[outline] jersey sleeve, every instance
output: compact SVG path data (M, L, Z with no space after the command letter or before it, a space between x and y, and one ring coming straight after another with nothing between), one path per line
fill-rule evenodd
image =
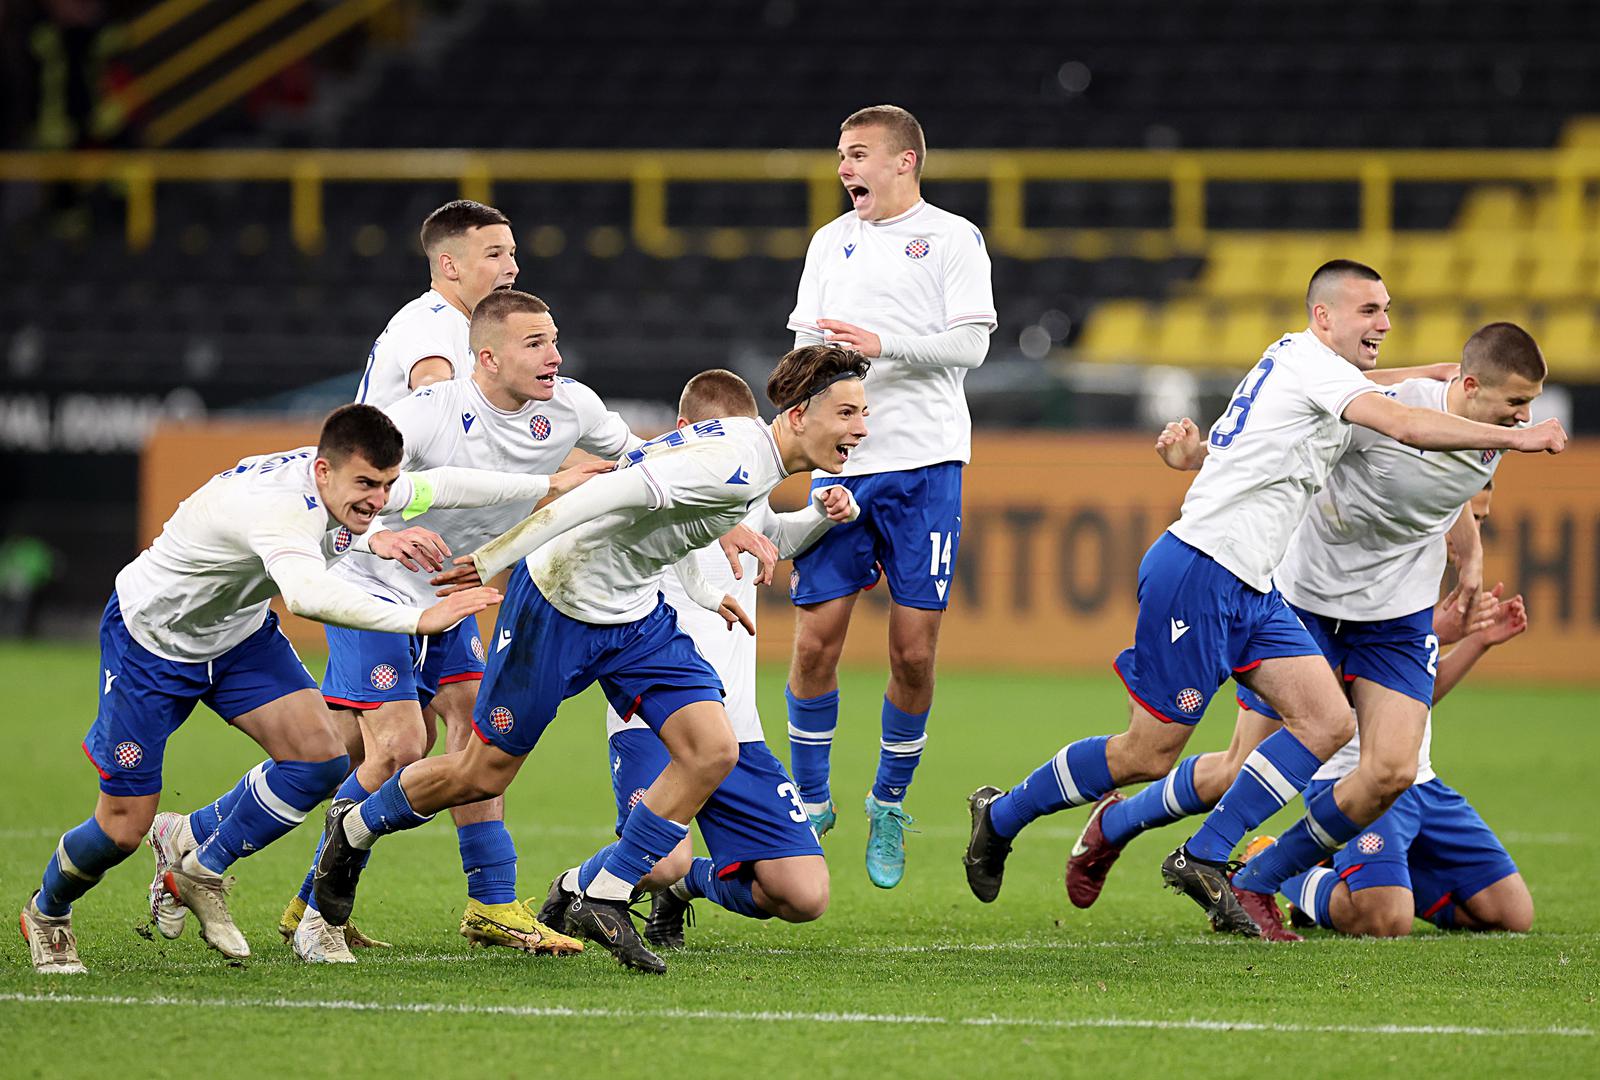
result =
M787 322L787 328L799 334L814 335L820 339L823 333L817 321L823 317L821 310L820 265L826 245L826 236L831 230L831 226L824 226L813 237L808 248L797 292L796 302Z
M414 469L424 467L427 461L436 460L439 450L441 426L438 422L442 403L433 387L424 387L389 405L384 410L402 434L403 444L402 468Z
M297 493L281 493L252 504L246 512L250 515L243 531L246 544L262 561L269 574L274 573L274 566L283 560L313 559L320 568L326 564L321 545L323 534L328 531L327 514L319 502L311 502Z
M1316 408L1340 419L1352 400L1364 393L1381 392L1381 388L1366 378L1354 365L1345 362L1312 364L1305 385L1307 395Z
M653 510L681 507L720 507L733 505L746 501L755 493L749 480L756 471L754 460L747 461L740 439L703 440L668 452L646 457L633 467L643 475L652 490Z
M998 326L991 280L991 260L980 231L969 223L961 220L945 245L947 250L942 263L946 320L946 330L968 324L982 325L991 332Z
M587 386L575 382L567 385L580 420L580 433L576 446L603 459L615 459L625 452L642 444L643 440L634 434L619 414L606 408L598 395Z
M436 357L446 360L451 366L453 377L461 374L456 368L453 337L450 324L444 319L445 312L430 312L427 317L411 320L383 343L386 357L396 368L403 384L409 387L411 371L420 360Z
M1377 430L1357 424L1352 426L1351 438L1346 453L1363 453L1389 438ZM1380 387L1379 392L1391 398L1399 397L1393 390L1385 390Z

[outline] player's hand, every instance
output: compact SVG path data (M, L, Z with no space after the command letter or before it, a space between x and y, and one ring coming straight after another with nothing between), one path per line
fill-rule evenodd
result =
M1519 594L1498 606L1496 617L1490 624L1481 631L1483 642L1489 646L1500 645L1527 630L1528 622L1526 608L1523 596Z
M435 595L445 597L482 586L483 584L472 556L468 554L454 558L455 567L431 578L430 584L439 587Z
M882 346L880 336L859 326L837 320L819 319L818 326L823 330L826 343L844 345L870 358L881 357Z
M430 635L440 633L454 626L464 619L500 602L501 596L497 589L486 587L473 587L453 594L427 608L419 620L417 633L423 635Z
M616 467L613 462L598 460L591 460L577 464L551 475L547 498L557 497L572 490L598 475L611 471Z
M717 611L726 621L730 632L738 625L742 626L750 636L754 637L756 632L754 622L731 595L725 595Z
M1479 601L1483 585L1483 553L1480 545L1476 551L1465 557L1458 557L1456 564L1458 584L1457 589L1452 591L1460 594L1457 598L1457 609L1464 616L1470 616L1472 609Z
M1499 597L1504 585L1497 585L1495 589L1485 593L1470 593L1459 582L1435 607L1433 617L1433 628L1441 646L1451 645L1494 622L1499 604Z
M844 523L855 520L859 515L860 509L848 488L841 485L832 485L825 488L814 490L812 494L813 503L834 523Z
M1156 452L1170 468L1182 471L1190 471L1199 469L1206 455L1206 448L1199 428L1192 419L1185 417L1178 421L1168 423L1158 435L1155 445Z
M369 544L371 551L380 557L400 562L408 571L426 570L432 572L441 570L452 553L445 541L435 532L419 526L414 526L399 531L385 530L373 536Z
M1561 453L1566 447L1568 436L1559 420L1551 418L1529 427L1516 430L1513 434L1516 440L1513 450L1526 453L1547 452L1553 454Z
M735 579L742 580L743 570L740 554L747 553L755 556L759 563L755 584L760 585L771 585L779 554L776 547L770 539L741 523L718 540L722 550L728 559Z

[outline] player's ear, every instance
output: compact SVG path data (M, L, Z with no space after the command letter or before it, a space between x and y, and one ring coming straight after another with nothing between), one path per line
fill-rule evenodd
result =
M440 276L446 280L457 281L460 276L452 256L448 251L441 251L438 256L438 265Z
M500 366L492 348L487 347L477 350L476 357L478 365L483 367L492 374L498 374Z

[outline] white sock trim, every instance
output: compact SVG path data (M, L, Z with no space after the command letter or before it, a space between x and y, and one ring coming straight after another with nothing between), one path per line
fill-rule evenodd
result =
M631 898L634 885L625 881L602 867L583 894L596 899L627 903Z

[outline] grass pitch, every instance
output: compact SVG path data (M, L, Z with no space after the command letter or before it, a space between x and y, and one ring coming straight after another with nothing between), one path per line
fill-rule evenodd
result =
M384 842L364 877L357 922L396 947L337 970L301 966L275 934L276 918L303 875L315 837L309 826L238 865L234 912L257 955L233 967L189 934L173 943L140 938L151 860L141 850L80 903L74 915L89 976L36 978L15 932L0 954L0 1014L5 1076L169 1076L176 1074L483 1077L663 1072L680 1075L1144 1075L1175 1068L1207 1075L1364 1075L1402 1069L1440 1075L1594 1075L1600 1068L1600 906L1595 897L1600 799L1591 774L1600 754L1592 691L1466 685L1439 710L1435 765L1498 829L1530 883L1538 907L1535 932L1519 937L1440 934L1422 924L1409 941L1363 941L1322 934L1294 947L1214 937L1193 904L1159 888L1158 861L1191 830L1180 824L1133 842L1092 911L1071 909L1061 885L1063 861L1086 810L1040 821L1019 839L999 901L982 906L968 894L959 861L967 833L965 795L981 783L1011 784L1068 740L1120 727L1123 693L1113 677L942 672L927 755L907 804L922 831L911 839L906 882L889 893L871 887L862 866L866 824L859 806L875 766L881 671L844 672L844 708L833 764L841 824L825 841L833 876L833 907L821 922L799 927L743 920L699 902L699 922L664 980L626 973L598 948L563 961L472 949L455 933L466 891L447 820ZM14 912L35 886L57 836L92 809L95 778L77 746L95 710L97 663L92 647L0 647L10 697L0 778L0 893ZM508 794L508 822L519 846L522 893L541 896L551 875L604 843L612 817L599 697L570 702ZM163 809L188 810L226 789L260 754L202 707L169 746ZM781 670L762 671L762 697L773 746L786 759ZM1222 693L1192 745L1220 749L1231 731L1232 697Z

